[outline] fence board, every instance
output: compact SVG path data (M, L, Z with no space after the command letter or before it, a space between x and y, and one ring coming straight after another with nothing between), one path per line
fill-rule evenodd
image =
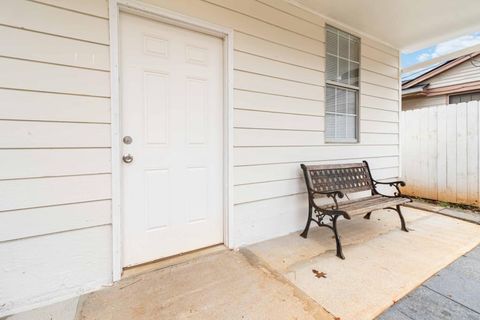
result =
M467 187L468 192L467 195L467 202L470 203L477 204L478 200L478 135L478 109L475 103L470 102L467 106L467 149L468 153L467 158L467 178L468 182Z
M457 151L456 149L457 156L457 160L456 167L457 171L456 192L457 201L463 203L467 202L467 152L467 116L466 103L462 103L456 106L457 120Z
M403 111L401 116L403 129L401 133L403 178L407 181L406 194L437 200L476 205L480 204L480 118L479 101L473 101L468 103L436 106L425 108Z
M420 145L419 156L419 171L417 175L421 183L421 193L425 194L426 197L430 198L428 183L429 176L428 175L428 148L429 144L428 137L428 133L429 115L428 113L429 109L424 108L426 109L422 109L422 114L421 118L424 121L417 121L418 130L419 134Z
M437 141L438 137L437 124L438 108L428 108L428 124L427 143L426 162L428 177L428 182L427 187L429 198L437 198L437 189L436 187L438 183L437 172Z
M418 117L413 114L410 115L410 119L413 126L412 131L412 141L413 145L412 160L412 179L414 183L413 185L414 195L421 196L424 194L423 190L422 179L420 179L421 169L421 163L419 166L418 159L422 155L421 148L421 135L419 123L423 118L423 110L420 110Z
M437 133L437 195L438 199L444 199L447 195L447 130L447 116L446 105L438 106L437 125L438 130Z
M456 202L456 181L457 183L456 174L456 167L457 151L456 153L457 145L457 115L455 107L451 106L447 106L447 125L446 129L447 135L447 139L446 143L447 149L447 194L445 200L451 202Z

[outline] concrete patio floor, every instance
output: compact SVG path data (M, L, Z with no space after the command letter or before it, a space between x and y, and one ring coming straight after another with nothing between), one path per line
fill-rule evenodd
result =
M398 216L390 211L380 211L373 213L370 221L357 217L350 221L340 221L339 225L346 260L337 259L334 251L335 243L329 230L312 227L308 239L303 239L296 233L242 248L238 253L226 249L196 256L188 261L182 260L171 266L153 264L150 269L140 269L140 273L128 272L129 276L112 286L64 303L7 318L9 320L55 320L192 319L336 319L349 320L374 319L395 302L453 261L480 243L480 226L437 214L406 207L404 211L410 233L400 231ZM316 277L313 270L325 273L325 277Z
M80 303L77 319L89 320L167 319L331 319L330 315L313 301L290 284L276 277L253 261L249 261L242 254L225 250L218 253L198 258L186 263L146 273L123 280L111 288L90 294Z
M480 226L434 213L405 207L403 210L410 233L401 231L398 216L392 211L385 210L375 212L369 221L357 216L350 221L341 221L339 227L346 259L342 261L335 256L335 243L329 230L316 228L311 231L307 240L303 239L294 234L256 244L245 248L272 269L279 273L332 314L343 320L369 320L375 318L395 302L453 261L480 243ZM325 277L315 278L314 270L325 273Z

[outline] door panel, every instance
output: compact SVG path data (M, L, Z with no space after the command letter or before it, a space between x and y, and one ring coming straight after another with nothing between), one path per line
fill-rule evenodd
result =
M120 77L122 128L123 136L133 137L130 144L123 144L123 153L133 155L133 162L122 164L123 221L124 247L123 258L125 267L223 242L223 44L221 39L141 17L122 13L120 17Z

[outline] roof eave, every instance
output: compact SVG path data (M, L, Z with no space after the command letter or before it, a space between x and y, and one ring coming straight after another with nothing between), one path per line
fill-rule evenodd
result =
M452 68L468 60L480 55L480 52L475 52L477 53L468 55L449 61L435 68L416 78L412 79L408 81L402 85L402 89L407 89L412 87L435 76Z

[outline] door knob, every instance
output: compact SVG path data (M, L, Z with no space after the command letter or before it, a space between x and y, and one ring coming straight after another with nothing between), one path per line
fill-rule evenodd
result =
M123 155L122 160L123 158L123 162L127 163L131 163L133 160L133 156L130 154L125 154L127 155Z

